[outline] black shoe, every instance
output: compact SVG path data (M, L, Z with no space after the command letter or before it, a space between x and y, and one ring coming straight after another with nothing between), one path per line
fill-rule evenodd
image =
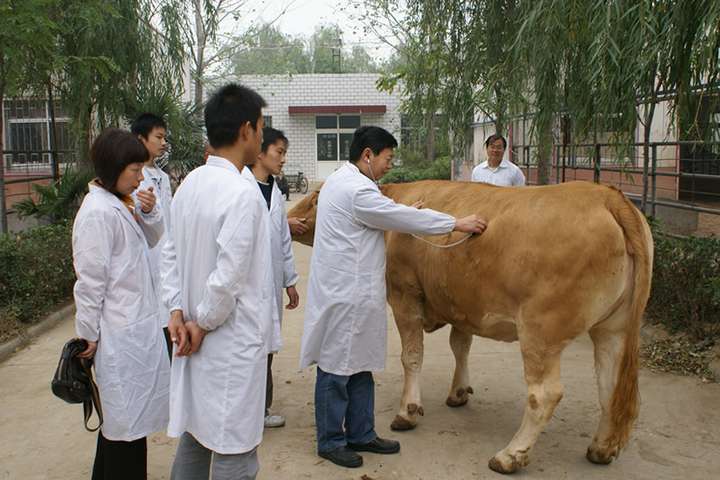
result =
M384 439L377 437L373 440L364 444L356 444L348 443L347 447L355 451L362 451L383 454L394 454L400 452L400 445L398 441Z
M318 452L319 456L328 460L337 465L349 468L356 468L362 466L363 462L363 458L353 451L344 446L331 451L323 452Z

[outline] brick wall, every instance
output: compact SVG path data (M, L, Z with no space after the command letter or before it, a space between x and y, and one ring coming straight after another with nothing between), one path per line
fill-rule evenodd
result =
M393 133L400 141L400 94L396 92L392 94L378 91L375 86L379 74L309 74L307 75L254 75L240 76L237 81L258 91L269 104L263 113L272 117L272 126L284 131L290 142L287 163L285 169L288 173L302 171L313 181L320 180L316 166L316 135L314 114L288 114L288 106L349 105L385 105L387 110L385 114L361 114L361 125L374 125L382 127Z

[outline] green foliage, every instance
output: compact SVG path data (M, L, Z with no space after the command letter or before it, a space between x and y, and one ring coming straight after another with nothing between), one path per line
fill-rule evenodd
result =
M184 43L178 31L185 26L185 11L178 0L164 0L160 2L149 0L92 0L88 2L69 2L58 18L61 28L56 44L58 56L67 60L59 63L53 72L60 95L73 122L73 131L79 141L81 158L87 159L92 132L98 127L118 126L139 91L148 88L178 96L181 88L184 56Z
M85 169L74 169L68 168L59 180L48 185L32 185L38 200L34 201L31 197L16 203L14 207L21 218L32 216L40 220L45 220L54 223L73 219L83 197L88 190L88 183L93 179L93 173Z
M182 102L170 92L161 90L155 90L151 87L144 86L128 104L126 122L131 123L140 113L151 112L164 118L168 128L167 140L169 145L168 153L162 158L157 161L177 184L193 169L202 164L205 146L202 116L194 104Z
M657 225L653 225L655 248L652 291L646 314L651 321L663 324L672 331L683 330L698 339L720 336L720 238L681 238L668 236L662 233Z
M88 158L89 141L94 128L116 125L125 114L128 101L144 86L179 95L182 83L185 54L184 32L187 26L186 13L182 0L48 0L7 0L0 3L0 100L4 94L34 94L45 96L50 89L58 94L73 121L73 131L79 141L82 158Z
M55 225L36 227L20 234L0 235L0 263L3 267L0 271L0 316L5 321L31 322L71 296L75 278L73 268L71 238L72 226L68 221Z
M382 178L381 183L403 183L431 179L442 179L449 180L451 175L450 158L446 156L438 158L431 162L414 162L410 165L406 165L395 167L387 174Z
M584 139L593 131L613 131L620 140L633 140L638 120L637 105L655 105L661 91L675 95L669 97L672 118L682 118L692 124L697 123L697 109L692 100L716 92L720 71L717 48L720 43L720 2L708 0L682 2L666 0L621 1L574 0L563 2L544 0L508 0L469 2L462 0L365 0L368 24L373 25L378 17L392 19L393 30L404 32L398 45L402 61L386 74L381 86L391 88L402 79L405 96L404 109L418 118L430 112L444 112L456 148L461 150L469 140L468 128L476 111L495 121L498 130L503 131L508 118L526 113L533 115L532 130L541 166L546 168L558 116L564 114L571 138ZM452 157L463 161L459 150Z
M362 46L355 46L351 49L342 48L342 32L336 24L320 25L309 39L287 35L271 24L263 24L250 30L240 37L231 42L244 45L229 60L229 70L235 75L260 74L297 74L320 73L368 73L377 72L379 68L374 60Z
M295 74L309 72L311 60L305 51L305 45L302 39L292 37L283 33L275 26L265 24L254 28L245 33L239 40L245 47L230 59L230 68L234 75L261 74Z

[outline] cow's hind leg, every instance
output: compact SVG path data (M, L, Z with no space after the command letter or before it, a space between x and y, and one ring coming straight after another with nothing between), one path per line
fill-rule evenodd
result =
M402 350L401 359L404 371L404 383L400 409L390 426L392 430L409 430L415 428L418 422L418 417L425 414L421 402L420 377L423 359L424 339L422 309L420 302L406 300L398 303L402 307L398 308L393 303L393 311L401 338Z
M551 346L543 345L538 345L538 339L542 338L539 334L531 339L527 336L524 341L522 333L520 339L526 381L528 386L528 396L522 424L508 446L496 454L489 462L489 467L493 470L500 473L512 473L525 466L529 463L529 453L540 434L552 416L555 408L563 396L563 389L560 379L560 359L564 344Z
M599 464L608 464L618 455L626 440L621 431L624 424L633 422L636 415L637 405L628 405L633 401L629 399L622 399L624 410L632 413L625 417L613 418L613 396L617 387L619 373L632 376L633 372L619 372L626 346L627 336L625 325L628 312L621 310L604 322L591 329L590 334L594 344L595 364L601 412L601 416L597 431L587 452L586 456L589 461ZM637 366L631 367L625 366L626 370L635 369L635 389L637 384ZM634 382L627 382L632 386Z
M450 333L450 345L455 358L456 365L452 383L449 394L446 400L446 404L451 407L457 407L465 405L468 401L469 395L473 393L473 389L469 385L468 355L472 344L472 335L461 331L453 326Z

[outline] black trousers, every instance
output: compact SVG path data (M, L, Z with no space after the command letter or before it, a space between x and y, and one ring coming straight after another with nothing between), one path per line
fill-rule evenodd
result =
M173 346L169 332L169 331L168 327L163 327L163 332L166 343L170 361L172 364L172 356Z
M273 354L268 354L267 372L266 395L266 415L269 415L269 411L272 405L273 399L273 381L271 367L272 366Z
M92 480L147 480L147 441L146 437L130 442L108 440L99 432L96 453L92 476Z

